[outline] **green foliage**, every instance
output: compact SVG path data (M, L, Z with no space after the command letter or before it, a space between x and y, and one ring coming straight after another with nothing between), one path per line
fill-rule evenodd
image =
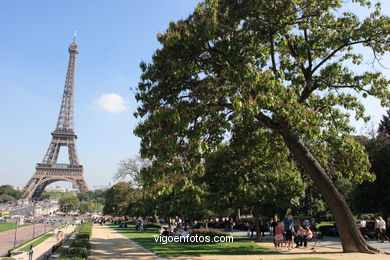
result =
M278 150L277 140L274 141L272 150L266 132L255 136L243 138L234 137L232 143L228 146L222 146L215 152L206 157L206 171L204 177L206 184L208 207L219 215L225 215L226 211L229 207L240 208L257 206L264 210L263 214L269 214L269 216L277 212L285 212L288 207L295 204L298 199L304 195L305 187L299 173L294 164L288 161L287 154L282 150ZM258 153L262 153L262 157L257 157Z
M383 115L383 117L379 125L378 130L378 134L382 137L390 137L390 108L387 112L387 115Z
M390 184L390 138L385 136L379 135L378 137L370 140L366 139L361 141L365 144L372 165L371 170L376 174L376 180L373 182L364 182L356 187L354 190L352 198L352 204L356 213L381 213L387 216L390 216L390 194L387 192L389 188Z
M1 186L0 187L0 203L4 203L10 201L14 201L19 199L21 195L21 192L15 189L10 185L3 185Z
M7 194L3 194L1 195L0 196L0 203L5 203L10 201L14 201L17 200L13 197Z
M63 195L59 200L60 211L68 213L69 212L75 211L78 209L79 205L79 199L74 195L70 193L66 193L68 194Z
M84 224L79 227L78 228L76 232L77 232L76 238L70 246L69 249L63 252L60 257L61 260L68 259L88 259L90 245L89 241L92 231L92 223L90 222L85 222Z
M45 191L40 195L39 200L52 199L59 199L68 194L74 194L71 192L67 192L51 191Z
M301 184L298 167L302 166L312 176L317 168L321 173L319 180L329 177L333 180L351 180L361 183L366 180L374 181L375 177L369 170L370 164L363 145L349 135L353 129L349 124L350 112L354 112L356 119L367 120L360 99L369 95L380 100L383 106L388 106L390 102L389 80L380 72L364 71L365 58L354 50L355 45L371 49L377 58L390 50L390 18L381 14L379 5L372 6L368 1L357 1L361 8L367 8L372 12L366 17L360 17L350 12L343 12L341 1L322 0L254 1L204 0L188 18L171 23L165 33L157 35L162 47L155 52L150 63L140 63L142 74L136 95L139 106L134 116L142 120L133 133L141 138L141 156L155 159L153 170L149 172L150 179L157 186L155 195L170 194L173 202L178 191L188 190L187 195L194 195L194 208L202 201L204 186L199 191L194 188L203 177L207 178L207 158L223 141L234 149L233 155L226 156L213 172L214 176L222 177L209 180L210 185L232 193L216 193L216 197L221 199L220 207L212 207L221 212L229 205L242 203L228 198L245 198L239 194L248 194L247 200L253 203L257 198L264 204L270 200L274 205L287 206L278 203L275 191L290 193L304 190L293 185L280 185L291 182ZM340 200L329 188L322 188L328 196L328 202L333 198ZM363 72L356 72L351 64L360 66ZM349 214L340 214L344 221L349 221ZM226 158L236 157L240 158L231 163ZM283 203L296 204L298 200L294 199ZM229 176L223 174L233 168Z
M100 204L103 204L104 202L105 190L99 189L97 189L97 190L80 193L77 194L78 197L80 201L84 201L88 202L92 201L96 202Z
M130 183L124 182L119 182L113 186L105 192L105 202L103 212L105 215L120 216L133 215L131 216L137 215L138 208L140 201L141 195L140 190L132 187Z
M89 201L89 202L84 201L80 203L79 208L79 212L80 214L91 213L95 210L95 204L93 202Z

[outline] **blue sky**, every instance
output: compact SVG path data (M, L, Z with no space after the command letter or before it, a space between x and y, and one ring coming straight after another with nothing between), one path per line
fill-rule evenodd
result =
M120 160L136 155L139 147L139 139L133 135L133 130L137 122L132 115L136 108L133 92L129 90L136 87L140 76L139 62L149 60L159 44L156 39L156 33L165 31L169 22L187 17L192 11L198 1L194 0L155 0L141 1L119 0L111 1L91 0L77 1L27 0L21 1L5 0L0 3L0 93L0 184L25 185L34 172L36 163L41 161L49 144L57 119L64 83L68 58L67 49L72 40L74 30L78 31L79 54L77 58L75 112L75 122L79 159L84 166L86 179L89 186L109 184ZM365 101L368 114L372 115L374 124L378 122L385 110L378 103L371 99ZM390 14L390 6L388 2L384 7L384 13ZM390 67L389 56L382 62L386 67ZM355 123L358 132L363 123ZM388 74L388 70L380 69Z

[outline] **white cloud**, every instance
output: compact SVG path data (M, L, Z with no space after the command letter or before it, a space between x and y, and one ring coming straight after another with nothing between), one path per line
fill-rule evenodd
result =
M114 93L103 93L100 98L95 101L98 106L103 109L112 113L120 113L127 110L129 108L125 99L119 95Z

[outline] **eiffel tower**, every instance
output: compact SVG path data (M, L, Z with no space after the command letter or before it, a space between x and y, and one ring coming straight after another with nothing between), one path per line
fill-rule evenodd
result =
M55 130L51 133L52 139L48 149L41 163L37 163L36 171L22 191L21 199L31 199L35 200L42 193L46 186L54 182L61 181L66 181L71 183L76 186L80 192L84 192L89 191L83 176L83 167L79 162L76 149L76 141L77 137L74 130L74 83L76 56L78 53L78 47L76 43L76 33L74 39L69 48L69 58L67 71L62 101L57 123ZM58 156L61 147L66 146L68 149L69 164L63 164L57 163Z

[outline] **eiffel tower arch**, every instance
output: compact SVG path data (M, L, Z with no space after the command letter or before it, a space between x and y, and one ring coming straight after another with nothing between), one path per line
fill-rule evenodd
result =
M69 58L65 83L61 106L55 130L51 133L52 137L49 147L41 163L37 163L36 171L22 191L21 199L35 199L43 192L47 185L59 181L66 181L71 183L77 187L80 192L87 192L88 188L83 176L83 167L79 162L76 147L76 142L77 136L74 130L74 85L76 58L79 50L74 37L74 39L69 48ZM57 163L58 157L61 147L68 147L69 164Z

